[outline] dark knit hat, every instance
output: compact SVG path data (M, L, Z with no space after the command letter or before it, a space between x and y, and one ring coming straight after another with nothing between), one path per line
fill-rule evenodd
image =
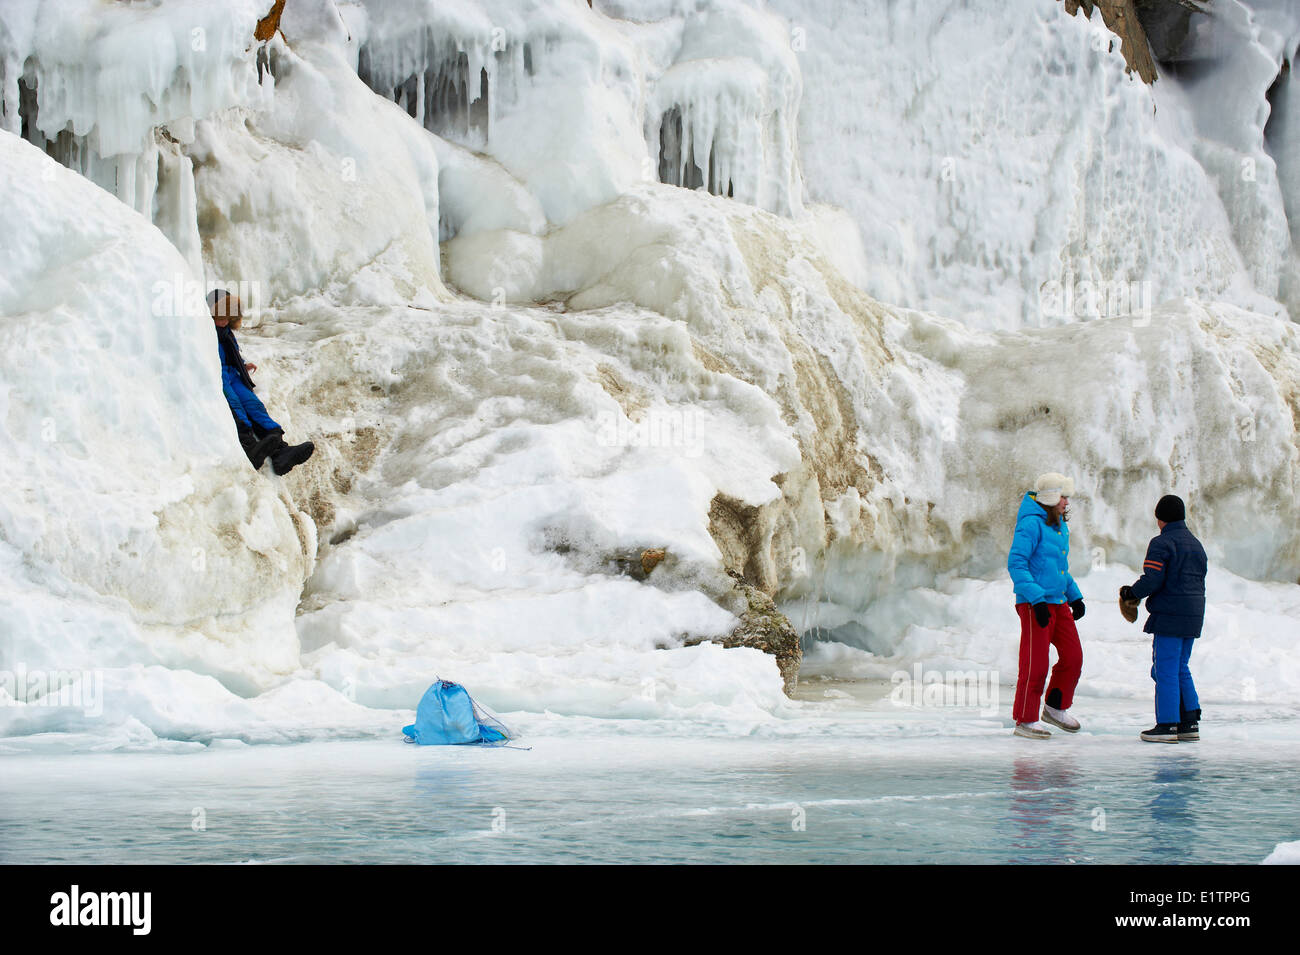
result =
M238 305L238 299L227 290L218 288L211 291L207 296L207 304L214 317L227 317L231 319L232 325L238 329L238 325L234 323L240 318L240 309Z
M1182 499L1174 495L1166 495L1160 499L1155 509L1155 519L1168 523L1185 520L1185 507Z

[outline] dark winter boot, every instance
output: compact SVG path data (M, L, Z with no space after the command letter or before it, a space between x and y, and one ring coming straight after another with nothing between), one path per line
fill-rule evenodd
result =
M1179 724L1173 723L1158 723L1153 728L1139 734L1142 740L1151 742L1174 743L1179 742Z
M259 438L254 430L245 426L237 425L237 430L240 443L255 470L259 470L266 458L277 443L279 432L273 432L266 434Z
M1199 741L1199 719L1202 711L1198 708L1194 710L1183 710L1180 714L1180 722L1178 726L1178 741Z
M257 438L251 427L237 423L237 434L239 442L248 455L257 442Z
M314 444L310 441L297 445L290 446L280 437L278 441L278 446L271 451L270 455L275 475L285 475L298 465L309 459L314 452Z

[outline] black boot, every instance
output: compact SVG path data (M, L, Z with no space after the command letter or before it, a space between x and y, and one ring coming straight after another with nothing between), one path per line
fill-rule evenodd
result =
M1180 712L1180 721L1177 729L1179 741L1199 741L1199 719L1202 711L1198 708L1193 710L1184 710Z
M255 431L249 427L237 424L237 431L240 443L255 470L259 470L268 455L276 445L279 432L271 432L259 437Z
M278 432L277 437L277 446L272 449L270 453L274 474L279 475L286 474L298 465L309 459L314 452L314 444L310 441L297 445L289 445L283 441L282 432Z
M239 442L248 455L257 441L257 438L251 427L237 423L237 434Z
M1157 723L1154 727L1141 733L1140 738L1145 741L1153 742L1172 743L1179 743L1179 725L1175 723Z

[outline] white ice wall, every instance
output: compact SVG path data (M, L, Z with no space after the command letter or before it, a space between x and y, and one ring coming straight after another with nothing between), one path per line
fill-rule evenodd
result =
M271 86L259 86L252 58L247 54L256 20L265 12L257 0L244 0L218 5L195 0L170 0L164 10L152 5L74 0L56 3L12 0L0 6L0 63L3 129L20 133L19 78L35 91L35 122L28 121L28 137L54 155L159 225L196 270L201 268L193 210L191 168L180 147L191 142L194 120L238 104L265 105Z
M1071 318L1044 301L1044 288L1136 282L1154 302L1191 294L1266 309L1271 298L1293 307L1300 276L1286 211L1293 176L1284 139L1268 149L1259 141L1269 111L1263 95L1300 34L1296 12L1280 0L1233 0L1218 7L1212 33L1219 55L1197 79L1165 77L1152 88L1131 77L1100 18L1066 17L1058 0L997 3L695 0L606 0L592 12L584 3L498 2L448 6L424 0L303 0L285 13L288 42L331 44L379 90L392 91L429 127L462 146L484 150L557 225L659 173L659 136L665 114L682 116L683 154L676 157L680 181L685 148L740 200L797 217L806 197L848 208L861 234L865 251L851 272L868 291L886 301L951 315L980 328L1057 324ZM251 27L264 10L251 0L230 6L171 0L162 8L116 3L94 14L88 0L57 4L14 0L0 13L5 128L17 129L18 75L36 83L41 137L67 128L78 137L67 160L157 222L197 269L197 230L187 217L192 123L237 104L264 109L273 98L274 79L258 83ZM439 78L463 83L453 91L434 89ZM488 95L480 100L479 70L486 74Z
M870 271L866 290L886 301L933 311L985 329L1058 324L1073 318L1042 307L1042 289L1052 283L1145 282L1155 303L1183 295L1226 299L1266 309L1290 254L1271 161L1261 146L1269 58L1238 0L1215 6L1222 18L1214 28L1243 34L1240 57L1261 67L1252 74L1243 64L1226 64L1200 88L1185 89L1167 76L1150 88L1126 73L1118 43L1100 19L1067 18L1059 0L771 0L765 6L789 20L804 81L798 135L808 195L849 209L861 230ZM1240 128L1226 143L1198 128L1198 117L1232 117ZM1241 161L1254 161L1255 178L1241 182Z
M383 300L441 293L437 251L437 159L428 139L404 122L392 122L397 111L375 99L355 75L356 40L333 0L300 0L286 8L279 34L266 46L253 39L254 26L266 10L255 0L225 4L172 0L163 5L16 0L0 8L5 129L20 132L18 78L35 90L35 123L28 122L28 138L156 223L185 257L191 269L221 282L257 282L265 302L333 284L339 296ZM372 262L385 257L386 277L376 278Z
M356 76L338 44L299 39L293 49L275 48L277 78L274 98L263 110L227 110L199 121L189 153L195 165L194 186L197 217L203 236L203 259L208 276L215 281L258 283L258 305L284 302L303 294L324 293L337 301L375 304L435 300L444 294L438 267L439 167L433 141L394 105L373 95Z

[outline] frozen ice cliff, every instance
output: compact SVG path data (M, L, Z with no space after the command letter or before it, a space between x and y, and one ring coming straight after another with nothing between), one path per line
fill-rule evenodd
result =
M1285 700L1300 682L1294 651L1300 547L1300 341L1297 330L1300 91L1293 88L1300 19L1282 2L1228 0L1151 43L1161 76L1150 86L1131 73L1101 17L1070 16L1055 0L977 3L690 0L289 1L272 40L252 36L269 2L17 0L0 7L0 242L6 267L0 278L0 561L0 737L82 732L99 745L392 733L435 675L467 683L486 704L543 725L554 718L686 719L738 731L798 716L770 655L721 645L755 609L727 570L774 598L799 631L840 640L814 644L810 672L865 674L923 659L1016 670L1005 549L1018 496L1037 472L1063 469L1076 478L1075 576L1098 606L1136 574L1159 495L1181 492L1217 569L1210 618L1224 649L1203 698ZM249 470L219 390L219 365L201 293L237 282L252 306L241 339L271 413L320 448L286 479ZM1097 620L1098 661L1083 692L1143 693L1140 634ZM94 707L77 688L17 679L38 672L103 682Z
M944 314L973 327L1005 329L1067 321L1059 308L1043 307L1057 284L1147 283L1151 302L1190 294L1277 313L1276 299L1300 315L1297 245L1287 226L1297 202L1294 145L1296 72L1290 68L1300 44L1300 10L1288 0L1214 0L1214 16L1188 16L1178 49L1166 49L1163 77L1149 86L1127 70L1117 37L1106 28L1100 11L1067 17L1059 0L963 3L946 0L772 0L767 8L787 18L802 44L803 97L799 109L799 149L809 198L842 206L857 220L868 257L866 289L880 299ZM1080 301L1077 315L1119 314L1123 310Z

